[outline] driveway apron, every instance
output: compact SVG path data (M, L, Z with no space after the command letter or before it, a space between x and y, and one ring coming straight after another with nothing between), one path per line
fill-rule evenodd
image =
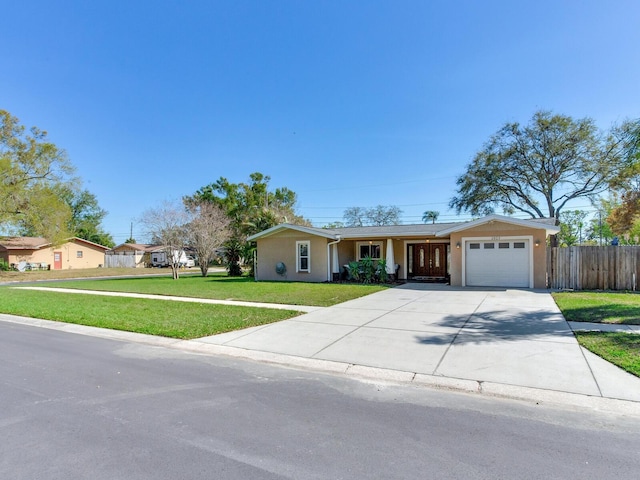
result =
M551 390L640 401L640 379L624 372L583 350L578 344L571 329L548 292L531 290L459 288L444 285L411 283L273 324L204 338L198 341L234 347L422 374Z

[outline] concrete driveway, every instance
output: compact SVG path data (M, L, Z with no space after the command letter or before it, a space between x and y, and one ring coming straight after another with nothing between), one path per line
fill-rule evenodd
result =
M640 380L581 348L549 293L545 291L459 288L432 284L407 284L274 324L198 339L202 342L238 348L405 372L431 379L471 380L476 382L533 388L593 396L640 401Z

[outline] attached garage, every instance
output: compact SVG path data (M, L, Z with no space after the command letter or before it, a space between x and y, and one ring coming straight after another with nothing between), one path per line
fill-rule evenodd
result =
M533 288L533 257L530 238L501 238L499 239L465 239L463 266L464 271L463 275L466 286L484 286L527 288Z
M516 288L546 288L547 281L546 260L546 241L548 236L559 232L559 228L555 224L555 219L518 219L496 215L491 215L479 219L453 226L438 232L436 236L449 237L451 248L451 285L485 287Z

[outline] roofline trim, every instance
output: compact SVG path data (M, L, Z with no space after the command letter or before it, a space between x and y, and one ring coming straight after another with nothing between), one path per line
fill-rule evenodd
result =
M335 240L340 236L333 233L328 230L325 232L318 231L321 229L312 228L303 226L284 223L285 224L280 224L248 237L246 241L253 241L270 236L284 230L288 229L300 232L323 237Z
M454 233L490 223L498 221L501 222L529 228L541 229L545 230L547 234L551 234L558 233L561 229L557 226L538 224L531 221L534 219L528 220L516 219L514 218L496 214L493 214L468 222L437 232L435 236L447 236Z

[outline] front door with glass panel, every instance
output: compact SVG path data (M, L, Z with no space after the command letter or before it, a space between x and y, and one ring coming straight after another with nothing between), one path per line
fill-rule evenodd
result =
M409 275L415 277L419 276L438 277L445 277L447 273L446 262L446 244L441 244L421 243L419 244L412 244L408 245L408 255Z

